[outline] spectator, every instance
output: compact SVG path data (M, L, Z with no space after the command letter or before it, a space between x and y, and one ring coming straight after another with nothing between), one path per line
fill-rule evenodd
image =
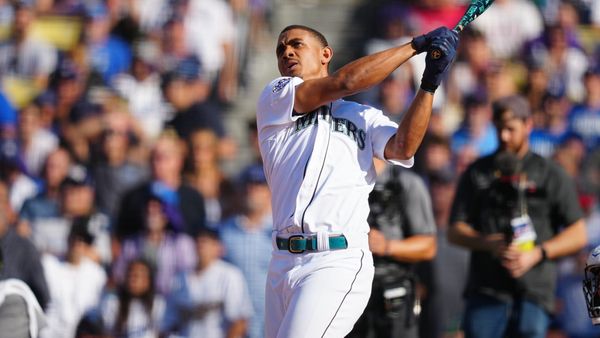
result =
M488 45L485 35L480 31L468 26L462 34L462 38L459 57L452 69L450 76L451 86L448 86L449 95L453 102L458 102L467 95L476 95L484 91L484 80L490 68L495 61L493 54Z
M526 100L520 96L509 96L493 103L493 119L499 135L500 149L493 154L482 158L470 165L461 177L453 204L448 238L453 243L471 250L471 259L468 282L466 289L466 307L464 321L465 337L489 337L518 336L545 337L553 310L557 271L555 260L560 257L575 253L587 244L586 226L573 181L554 163L530 152L528 139L532 126L531 113Z
M463 123L452 135L452 152L459 153L463 147L470 146L474 147L478 156L482 156L487 155L495 151L498 145L496 131L491 120L491 108L489 103L484 95L475 93L465 97L463 104L465 112Z
M243 198L243 210L238 214L220 223L217 228L219 232L224 249L224 259L239 268L242 272L247 282L254 313L248 324L248 338L261 338L265 336L264 331L265 285L272 250L271 239L272 226L271 207L271 195L266 180L262 165L252 164L244 169L240 176L241 194Z
M203 197L193 188L182 182L182 171L184 162L185 148L181 140L171 129L161 134L154 144L151 151L151 179L127 191L120 202L117 220L114 229L114 235L120 240L138 234L144 230L144 221L143 217L147 203L151 196L156 196L164 203L177 210L182 217L182 221L174 231L182 231L188 234L193 234L196 229L205 225L205 210Z
M203 196L205 204L208 225L213 226L222 220L232 215L238 204L235 200L233 183L226 175L221 168L219 153L219 141L216 134L211 129L199 129L191 133L189 140L189 148L191 152L189 159L189 167L185 176L187 182L193 187Z
M38 177L41 172L42 166L45 161L48 154L58 147L59 140L55 135L41 126L41 114L40 107L32 103L28 105L19 112L19 145L22 158L23 156L26 173L34 177Z
M48 86L49 80L49 75L55 70L57 63L57 52L54 47L47 42L34 37L32 33L32 25L36 18L36 13L30 1L14 1L14 20L10 39L5 43L0 46L0 81L5 80L9 76L13 76L32 81L31 86L26 89L30 94L44 89ZM18 102L25 105L28 101ZM34 95L26 95L30 97Z
M164 79L163 86L164 94L167 100L173 107L175 111L174 116L167 124L175 129L182 139L188 139L190 135L195 129L206 128L212 129L220 138L224 137L225 133L220 110L212 103L208 101L211 85L203 71L202 66L196 58L190 57L179 62L174 70L166 74Z
M566 139L568 132L568 124L567 115L570 108L570 102L563 93L557 93L547 92L543 100L542 109L539 115L538 120L533 129L529 137L530 147L532 151L544 157L552 157L560 144Z
M87 251L89 258L104 264L109 264L111 259L109 227L108 217L95 209L93 183L87 178L80 176L76 171L61 181L59 197L56 202L42 199L27 201L22 212L21 231L26 234L30 231L30 236L38 249L44 253L50 254L63 259L68 252L67 241L69 231L75 223L82 223L92 232L96 239L92 250Z
M138 258L142 258L149 262L156 271L155 282L157 292L163 295L168 294L172 287L173 281L177 274L192 270L196 263L193 240L186 234L174 231L182 221L182 217L176 208L163 202L159 198L151 197L145 207L143 217L143 232L127 238L123 241L120 253L113 265L113 276L116 282L123 283L126 279L127 268L130 262Z
M85 313L99 304L101 293L107 280L107 276L102 266L87 257L95 238L83 222L71 227L68 238L68 252L65 260L61 260L51 255L44 255L42 262L44 269L45 277L48 282L51 297L47 312L49 325L42 331L41 338L73 337L79 322L83 317Z
M452 203L457 183L454 174L446 171L436 173L430 177L429 190L432 200L432 205L436 226L436 237L437 253L432 261L421 263L418 270L419 275L425 286L425 292L420 319L420 336L436 338L449 337L459 337L462 331L460 326L464 309L464 302L462 298L462 291L465 285L468 274L468 267L469 253L462 248L451 245L447 241L448 224Z
M164 124L169 118L169 109L163 98L161 91L161 85L160 76L158 69L160 54L157 46L149 40L142 40L137 42L134 48L134 54L130 71L126 73L117 74L114 79L113 84L116 90L128 103L128 109L141 126L144 137L151 139L155 139L160 133L163 128Z
M574 101L580 101L583 97L583 86L581 82L582 77L588 67L588 58L582 49L568 45L568 33L562 26L554 25L546 28L541 38L528 47L527 54L528 58L539 58L543 64L549 80L549 86L565 88L567 96Z
M47 284L44 275L39 253L33 244L29 240L17 235L12 227L15 221L15 217L14 213L10 207L8 197L8 187L4 181L0 180L0 280L17 279L25 283L35 296L41 308L45 308L49 300L49 293Z
M45 162L42 173L43 185L38 195L25 201L22 208L19 212L19 218L17 226L17 232L21 235L27 237L31 237L33 229L44 226L42 224L49 218L58 218L60 214L59 202L60 204L60 190L63 180L66 179L71 168L71 158L67 151L63 148L58 148L48 155Z
M543 19L539 11L534 4L526 0L496 0L492 6L482 14L479 20L473 22L473 26L477 29L483 32L493 55L501 59L511 59L519 56L522 51L523 44L541 34L543 30Z
M198 57L204 68L207 80L216 91L217 99L223 102L229 102L237 96L238 76L238 66L239 62L235 45L237 39L232 9L228 2L217 0L190 0L184 20L187 44L194 55Z
M37 338L40 331L46 324L45 314L27 284L18 279L8 279L0 281L0 330L5 338Z
M209 337L213 338L242 337L247 333L247 324L252 315L252 306L245 280L240 270L234 266L220 259L223 253L223 248L216 231L204 228L199 230L196 236L196 245L198 257L198 265L194 271L179 275L176 283L167 301L167 310L163 328L167 332L177 333L186 337Z
M348 337L418 337L418 324L415 308L418 301L415 263L431 260L436 254L435 227L430 198L422 179L414 173L391 166L386 166L385 162L377 161L375 165L378 173L378 179L369 197L369 203L371 212L369 222L371 228L369 232L369 246L374 256L375 274L371 296L364 312ZM390 295L391 292L398 291L398 288L404 288L405 294Z
M134 148L139 140L132 125L132 118L125 113L115 111L106 113L103 117L103 130L100 139L100 157L92 168L95 185L97 206L114 220L117 216L119 202L126 191L148 179L149 173L147 168L130 160L132 148Z
M130 47L124 41L117 37L110 34L111 24L111 20L108 9L103 2L98 1L93 3L87 7L85 31L85 41L88 52L88 62L92 71L100 75L101 84L111 85L114 76L129 69L132 57Z
M569 130L582 138L588 152L595 149L600 145L600 65L594 65L589 68L584 75L583 80L585 91L585 96L582 102L574 107L568 114L569 124Z
M135 259L129 262L124 282L118 286L116 293L107 293L100 304L100 312L106 331L110 336L119 337L132 337L149 338L158 337L166 305L163 297L156 292L155 284L154 271L151 264L143 259Z

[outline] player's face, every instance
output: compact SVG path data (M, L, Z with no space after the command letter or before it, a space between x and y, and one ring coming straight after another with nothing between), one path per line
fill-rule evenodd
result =
M512 152L523 156L528 149L528 138L531 131L532 125L531 119L523 120L519 118L515 118L509 110L501 116L503 117L498 121L494 121L498 133L499 145L500 149Z
M276 54L278 62L278 68L281 75L286 76L293 76L302 78L305 80L321 76L327 72L327 64L331 56L329 54L331 50L327 47L323 47L320 43L311 33L301 29L292 29L280 34L276 49Z

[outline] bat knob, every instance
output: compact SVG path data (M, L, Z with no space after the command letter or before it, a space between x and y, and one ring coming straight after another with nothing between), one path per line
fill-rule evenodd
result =
M442 57L442 51L438 49L435 49L431 51L431 55L432 59L436 60Z

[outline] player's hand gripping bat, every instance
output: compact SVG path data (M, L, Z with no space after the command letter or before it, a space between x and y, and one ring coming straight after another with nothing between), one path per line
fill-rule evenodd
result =
M458 23L453 29L455 32L460 33L468 24L474 20L490 7L494 0L472 0L472 1L465 13L461 19ZM442 56L441 51L439 50L432 50L432 58L437 59Z

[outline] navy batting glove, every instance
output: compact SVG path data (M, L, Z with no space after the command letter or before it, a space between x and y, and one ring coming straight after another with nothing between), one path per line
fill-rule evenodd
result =
M426 66L421 83L421 89L433 93L440 85L456 55L456 51L458 44L458 35L455 31L454 34L447 37L442 37L434 39L429 47L426 59Z
M444 37L450 37L454 32L446 27L442 26L428 33L413 38L411 42L412 47L416 50L417 54L427 51L433 40L437 38Z

